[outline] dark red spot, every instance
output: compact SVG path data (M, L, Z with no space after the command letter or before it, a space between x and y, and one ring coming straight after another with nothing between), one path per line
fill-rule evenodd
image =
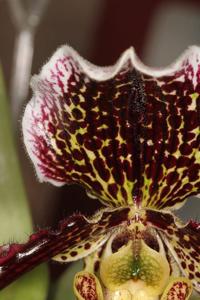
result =
M173 115L172 114L169 118L169 122L172 128L174 129L178 129L180 126L182 121L181 116Z
M196 111L187 111L187 113L188 114L184 115L185 128L187 128L187 131L191 131L197 127L199 126L199 124L198 115Z
M184 167L188 166L192 164L192 159L189 158L185 156L182 156L178 158L177 163L177 167Z
M73 258L74 257L78 254L77 251L71 251L70 254Z
M66 260L67 258L67 257L62 255L61 258L62 260Z
M84 136L79 133L76 135L77 142L81 145L83 145L84 140Z
M76 105L78 105L80 101L80 99L78 95L74 95L72 98L72 102Z
M66 148L66 143L65 142L60 140L56 140L56 144L58 148L62 150Z
M199 176L199 164L195 164L189 169L188 174L189 180L192 181L198 180Z
M174 156L170 155L164 160L164 163L166 167L167 168L171 168L175 166L177 162L176 158Z
M179 177L178 173L174 171L174 172L169 173L167 177L167 184L170 185L171 185L177 181Z
M127 193L124 187L122 185L121 190L122 196L125 201L126 199L127 201L128 197Z
M200 272L196 272L195 275L196 277L200 278Z
M91 245L90 243L86 243L84 246L85 250L86 250L90 249Z
M72 152L74 159L81 161L84 157L82 152L76 149L72 151Z
M87 149L91 151L95 151L101 148L102 144L102 141L99 139L87 139L86 141L85 139L84 145Z
M105 162L100 158L96 158L93 163L97 171L100 176L104 181L108 181L110 176L110 174L108 170L106 169Z
M192 148L189 144L185 143L183 143L180 147L179 149L182 155L190 155L191 154L193 149Z
M193 264L189 264L189 266L188 266L190 271L194 271L194 265Z
M190 273L189 274L189 278L190 280L194 279L194 274Z
M108 186L108 190L111 195L116 198L117 197L117 193L118 189L116 184L112 183L114 184L109 184Z
M165 187L164 187L161 193L160 199L161 197L161 199L166 197L166 196L169 192L170 191L168 186L167 186Z
M123 185L124 181L124 175L122 171L121 172L121 168L115 168L114 170L113 168L112 174L114 179L117 184L122 185Z

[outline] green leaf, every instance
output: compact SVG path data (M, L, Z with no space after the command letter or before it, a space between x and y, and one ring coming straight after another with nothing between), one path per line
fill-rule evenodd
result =
M199 300L200 299L199 296L195 295L194 295L192 296L191 296L190 300Z
M75 297L73 291L73 281L75 274L83 269L83 263L82 261L78 261L71 264L65 272L61 277L59 281L57 282L56 286L52 287L52 290L54 290L53 294L54 294L51 298L51 299L56 300L75 300Z
M6 244L13 241L20 242L25 241L32 230L32 223L26 195L20 170L19 163L15 147L15 143L12 130L11 121L7 97L6 96L2 73L0 68L0 150L0 244ZM20 300L24 299L31 300L42 300L46 299L48 284L48 273L46 265L42 265L24 276L8 287L0 293L0 300Z
M3 81L3 77L1 71L0 72L0 144L0 243L8 242L8 239L13 239L18 241L22 241L32 230L32 225L28 206L24 189L18 161L14 143L14 139L12 134L10 113L9 115L8 101L6 95Z
M29 273L26 274L17 281L0 292L0 300L45 300L47 296L48 284L48 273L47 266L45 265L41 265Z

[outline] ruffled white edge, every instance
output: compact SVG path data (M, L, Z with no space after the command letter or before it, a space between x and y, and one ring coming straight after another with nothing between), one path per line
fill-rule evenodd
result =
M194 69L198 67L197 61L200 62L200 46L192 46L188 47L178 59L168 67L164 68L157 69L148 67L143 64L137 56L133 47L131 47L124 51L120 57L114 65L106 67L97 66L89 62L83 58L71 47L67 45L64 45L57 49L57 50L49 60L42 68L40 73L32 77L31 84L33 91L33 97L28 103L25 109L24 114L22 121L22 129L24 140L25 145L28 153L35 167L36 173L40 182L46 181L51 183L57 186L61 186L67 183L61 182L51 179L47 177L42 174L38 165L39 161L36 156L32 152L32 146L27 133L27 129L31 116L31 111L34 110L35 102L37 96L37 92L38 83L45 78L50 69L54 68L56 61L61 57L68 56L72 58L78 65L82 72L92 79L98 81L103 81L108 80L114 77L123 67L127 61L130 61L133 67L137 70L144 74L154 77L166 76L172 74L180 69L183 65L186 60L192 65Z
M64 45L57 49L57 50L46 64L42 68L40 74L33 77L31 84L34 89L34 84L37 79L43 78L45 75L47 70L54 66L59 57L68 56L72 57L78 64L81 68L84 74L86 74L88 77L97 81L103 81L108 80L114 77L122 68L129 59L133 67L143 73L150 76L157 77L169 75L174 72L178 71L187 59L191 65L195 67L197 64L197 59L200 63L200 46L191 46L182 53L177 60L170 65L164 68L152 68L147 66L143 64L137 55L134 48L131 47L124 51L115 64L110 66L105 67L101 67L93 64L88 61L80 56L78 52L68 45Z

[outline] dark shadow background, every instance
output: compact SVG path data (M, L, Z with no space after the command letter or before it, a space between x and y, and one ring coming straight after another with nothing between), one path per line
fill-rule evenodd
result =
M51 0L47 8L36 33L35 48L32 70L32 74L38 73L40 68L60 45L67 43L74 47L82 56L96 64L103 65L113 64L120 54L128 47L133 45L141 59L147 64L153 66L164 66L172 62L190 44L200 44L200 0L194 0L142 0L138 1L130 0L123 1L119 0ZM20 135L18 141L21 165L32 214L35 225L40 227L53 226L62 218L76 211L80 211L89 214L101 206L95 199L89 199L82 188L78 186L65 186L61 188L57 188L45 183L41 184L37 181L30 161L25 152ZM8 6L6 0L0 0L0 60L3 66L7 87L9 91L11 74L14 42L16 31L12 23ZM193 217L198 219L200 206L197 199L192 199L181 212L183 218ZM53 275L57 274L56 268L64 268L53 264ZM19 121L19 133L20 131L20 119Z

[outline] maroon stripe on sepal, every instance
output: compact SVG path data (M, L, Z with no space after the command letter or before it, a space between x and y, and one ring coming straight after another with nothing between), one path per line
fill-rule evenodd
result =
M0 246L0 288L3 288L15 280L23 274L29 271L40 264L63 252L67 252L73 261L76 255L78 260L80 257L80 252L84 254L84 249L87 250L89 242L91 244L106 235L113 228L119 225L128 219L129 208L125 208L113 211L105 211L97 216L95 216L89 220L82 215L74 215L65 220L61 221L57 230L41 230L31 235L28 241L23 244L11 244Z

